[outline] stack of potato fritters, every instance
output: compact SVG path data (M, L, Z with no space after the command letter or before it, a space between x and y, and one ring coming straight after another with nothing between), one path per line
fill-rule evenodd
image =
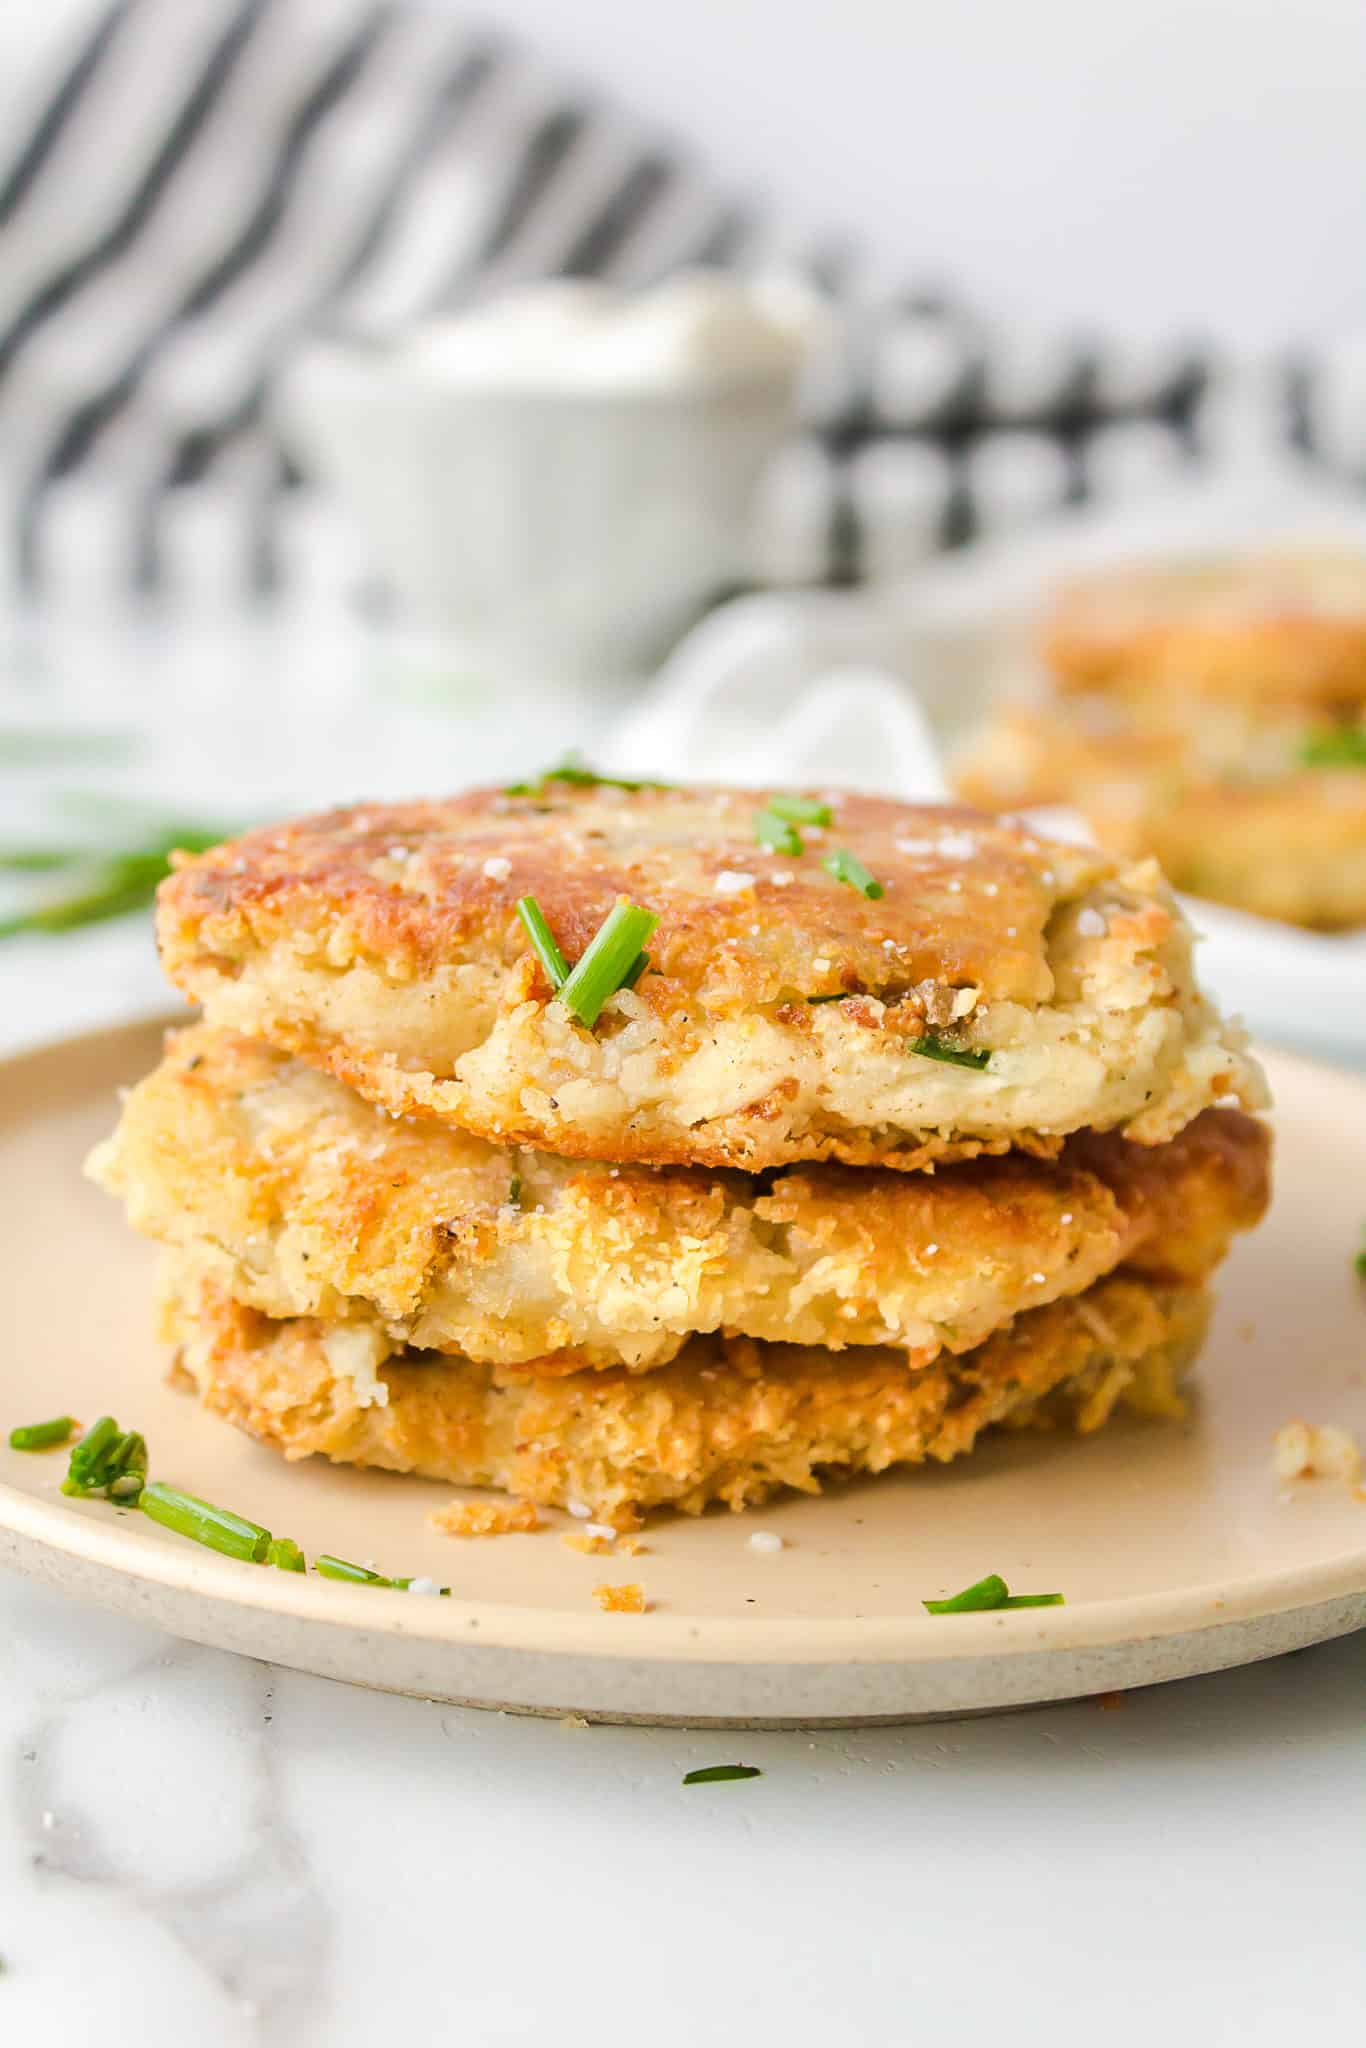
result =
M849 796L621 786L577 770L513 791L333 813L188 858L163 890L158 927L167 971L204 1010L131 1097L91 1170L167 1248L164 1312L178 1361L211 1406L284 1451L410 1471L623 1521L652 1506L746 1505L785 1485L814 1490L823 1475L956 1456L991 1422L1100 1424L1119 1402L1168 1414L1205 1326L1207 1274L1266 1203L1260 1073L1193 984L1187 932L1155 870L1031 837L968 811ZM626 901L658 920L590 1024L563 977Z

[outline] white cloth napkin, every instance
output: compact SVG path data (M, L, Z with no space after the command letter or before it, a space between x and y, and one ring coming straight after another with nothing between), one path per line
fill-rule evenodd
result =
M1000 689L1019 686L1027 621L1036 616L1052 585L1079 567L1150 556L1249 550L1285 540L1366 547L1366 514L1357 502L1270 469L1237 482L1195 486L1126 512L1061 521L1020 541L979 547L909 583L870 592L773 594L742 598L714 613L683 642L642 701L609 731L597 754L610 771L745 784L826 783L936 801L947 794L943 752ZM1366 1066L1366 933L1326 937L1193 899L1185 907L1202 938L1201 977L1226 1008L1243 1015L1255 1031L1286 1044ZM1051 814L1042 824L1064 836L1087 836L1076 815Z

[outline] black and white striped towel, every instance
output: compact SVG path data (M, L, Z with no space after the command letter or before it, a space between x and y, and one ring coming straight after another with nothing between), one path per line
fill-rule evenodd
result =
M1020 523L1064 502L1129 492L1203 457L1224 419L1224 386L1201 351L1147 352L996 333L963 304L921 296L870 308L858 299L856 265L839 255L786 247L780 223L729 192L678 145L661 141L447 6L395 0L52 0L0 12L0 574L43 596L126 586L173 593L205 570L257 592L302 575L350 573L271 433L267 401L274 376L304 334L326 324L384 334L503 284L545 273L597 274L641 284L680 264L803 265L842 311L841 343L812 396L808 430L778 466L766 499L757 573L772 580L830 580L890 572L976 531ZM1365 467L1363 365L1346 356L1332 365L1274 373L1256 399L1265 427L1355 473Z

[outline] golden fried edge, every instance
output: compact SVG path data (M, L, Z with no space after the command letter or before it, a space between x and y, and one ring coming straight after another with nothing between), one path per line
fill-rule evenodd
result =
M963 1164L924 1177L826 1166L785 1171L765 1185L694 1169L607 1168L500 1150L429 1124L395 1123L325 1077L263 1047L199 1026L171 1036L165 1061L126 1098L116 1139L92 1157L95 1178L126 1198L136 1227L204 1258L235 1297L269 1315L311 1314L373 1323L385 1339L539 1371L663 1363L698 1329L824 1345L904 1342L927 1364L941 1342L962 1353L1019 1310L1084 1288L1120 1263L1164 1278L1202 1272L1224 1255L1231 1234L1258 1221L1268 1194L1267 1128L1237 1110L1206 1110L1168 1145L1142 1149L1110 1135L1077 1137L1054 1164L1021 1159Z
M1180 1415L1177 1386L1205 1334L1209 1298L1199 1284L1170 1287L1118 1275L1098 1283L1087 1295L1029 1312L963 1359L909 1372L900 1354L870 1350L841 1354L738 1340L698 1339L678 1360L650 1375L580 1374L549 1380L511 1379L488 1367L415 1357L384 1368L387 1405L359 1406L352 1386L332 1373L323 1346L324 1327L308 1319L273 1324L192 1275L173 1276L163 1305L164 1333L175 1348L174 1378L198 1391L208 1407L293 1460L312 1455L467 1485L491 1486L538 1505L584 1504L604 1520L664 1506L694 1514L715 1501L738 1510L785 1488L817 1493L825 1478L961 1456L991 1425L1100 1427L1119 1403L1146 1414Z

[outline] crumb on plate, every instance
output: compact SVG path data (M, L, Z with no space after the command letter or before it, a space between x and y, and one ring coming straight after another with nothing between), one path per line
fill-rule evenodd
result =
M534 1506L526 1501L503 1502L457 1502L432 1512L428 1519L431 1526L442 1534L467 1538L539 1531L543 1524Z
M1274 1436L1274 1470L1282 1480L1318 1477L1341 1478L1352 1484L1360 1483L1364 1464L1361 1449L1352 1432L1336 1424L1313 1425L1301 1419L1295 1419L1283 1424Z
M623 1613L640 1614L646 1611L647 1604L643 1588L639 1583L631 1582L615 1586L601 1582L592 1589L592 1598L605 1613Z

